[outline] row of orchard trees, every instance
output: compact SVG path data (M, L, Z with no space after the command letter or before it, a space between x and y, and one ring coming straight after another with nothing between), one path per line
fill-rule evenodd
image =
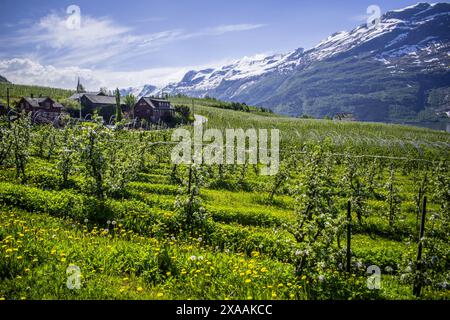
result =
M79 123L70 121L63 129L57 129L50 125L33 126L30 117L24 114L9 123L6 118L0 119L0 167L15 167L17 178L26 183L29 173L33 169L30 164L31 156L44 159L56 174L61 188L70 187L73 182L72 178L81 174L87 190L101 200L106 196L116 196L122 194L127 183L132 180L145 162L142 158L149 146L144 139L144 135L158 134L143 131L135 132L111 129L104 125L100 118L94 118L92 122Z
M450 233L450 177L446 160L433 162L417 159L413 161L352 155L335 155L331 142L325 141L321 144L305 145L301 154L287 156L282 162L280 169L268 184L267 203L274 203L276 195L281 192L292 196L295 201L296 223L281 227L292 234L300 248L293 253L293 261L297 274L327 291L345 285L342 281L346 263L346 246L342 244L348 224L345 208L348 200L355 219L353 223L357 232L374 232L389 238L398 240L409 239L411 252L406 249L400 261L387 272L398 278L400 282L407 284L424 285L439 289L448 287L450 260L448 256ZM259 170L244 164L238 168L217 167L192 165L184 177L184 196L180 197L177 203L183 218L183 224L185 231L192 235L204 234L210 232L211 226L208 222L208 215L201 203L200 188L209 184L220 176L230 177L230 172L225 172L232 170L234 178L238 181L247 175L249 170ZM413 200L417 211L416 228L409 223L405 223L401 208L402 203L405 199L401 189L406 184L412 186L415 193ZM425 195L433 202L433 210L428 209L428 225L424 238L419 239L418 220ZM388 229L384 229L383 224L374 226L370 218L371 213L387 222ZM419 262L416 258L414 245L422 243L425 253ZM352 261L352 273L365 272L361 267L366 261ZM369 203L372 198L385 204L374 212ZM313 290L310 297L318 297L318 290Z
M296 239L305 249L298 254L297 272L309 274L312 279L318 272L332 277L334 271L346 264L340 240L346 229L348 223L340 200L345 199L350 202L352 211L356 216L358 225L363 229L369 213L368 200L377 198L384 201L385 205L378 214L385 217L389 226L388 236L397 237L396 233L402 232L398 225L401 218L401 198L397 171L409 176L413 175L413 182L416 192L415 201L418 213L422 210L421 206L424 195L428 195L437 206L437 211L430 213L431 224L425 238L418 240L418 229L406 229L411 232L408 236L413 243L422 242L428 253L419 261L415 261L415 255L404 256L398 267L397 271L402 281L417 284L417 278L422 284L440 287L448 281L450 261L447 254L450 245L448 241L450 234L450 196L448 188L450 181L447 164L443 160L434 166L415 163L409 163L366 160L357 156L335 157L329 144L312 146L302 159L300 182L295 193L297 207L296 211L297 223L291 230ZM427 267L419 270L419 265ZM380 188L376 186L378 180Z
M306 276L310 282L338 286L345 263L345 249L341 243L347 222L342 203L351 202L359 227L364 228L369 215L368 202L371 198L381 200L386 204L382 210L390 228L390 235L394 237L397 232L403 232L398 227L400 220L401 196L399 178L413 177L411 182L416 190L415 202L419 213L423 197L428 195L437 209L430 216L431 224L424 239L417 239L417 230L410 230L410 239L423 242L425 250L423 261L425 268L419 270L413 256L407 256L400 263L398 271L406 282L419 278L425 284L435 286L444 283L449 275L448 240L450 236L450 204L448 164L444 161L431 163L415 161L364 158L357 155L335 156L332 143L325 141L320 144L315 143L302 146L302 154L285 153L279 172L268 183L267 202L272 204L276 195L282 192L295 198L296 223L280 227L292 234L300 248L293 253L293 262L299 276ZM32 126L30 118L24 115L12 122L0 121L0 167L15 167L17 178L27 182L31 155L44 159L53 164L62 188L70 187L73 176L81 176L86 190L101 200L109 196L121 196L128 182L132 181L139 172L152 169L148 164L148 156L152 155L155 165L170 166L170 153L169 134L165 132L138 132L109 129L97 118L92 122L79 124L70 123L63 129L59 130L49 126ZM251 170L258 173L258 166L245 165L239 166L215 166L195 165L179 168L172 164L172 181L182 185L182 191L176 201L177 219L181 230L192 236L202 235L207 240L214 227L200 196L202 187L232 174L242 185Z

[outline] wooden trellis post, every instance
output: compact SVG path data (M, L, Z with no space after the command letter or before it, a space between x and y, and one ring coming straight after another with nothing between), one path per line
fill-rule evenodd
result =
M10 104L10 89L11 88L7 87L7 108L6 108L8 124L9 128L11 128L11 124L10 111L11 111Z
M346 270L349 274L350 273L351 267L351 201L348 201L347 214L347 243L346 262Z
M413 294L417 297L419 297L421 292L422 284L421 274L422 270L422 248L423 246L422 239L424 235L425 220L426 214L426 208L427 198L425 195L423 201L422 213L420 229L419 241L417 255L417 271L416 269L417 274L415 278L415 281L413 289Z

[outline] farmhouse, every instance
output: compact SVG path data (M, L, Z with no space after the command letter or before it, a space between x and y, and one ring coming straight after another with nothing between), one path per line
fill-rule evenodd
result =
M84 109L85 114L91 113L91 114L95 111L106 120L109 120L115 113L116 104L116 100L114 96L109 96L102 94L87 94L85 93L81 95L80 101ZM121 99L121 105L122 111L125 107L124 103Z
M44 123L53 122L57 117L61 115L63 106L49 97L41 97L37 98L31 97L22 97L17 106L19 111L32 112L32 118L35 123Z
M85 94L81 94L81 98L80 99L81 103L84 107L91 108L98 108L105 107L116 106L116 100L114 96L108 96L101 94L100 95L94 94L89 94L83 93ZM120 104L124 105L123 103Z
M164 99L159 99L148 97L143 97L138 100L135 106L134 111L134 117L138 119L145 119L150 122L154 123L166 120L175 115L175 110L169 101Z
M68 99L72 100L76 100L78 101L82 96L86 94L91 95L102 96L106 96L106 94L104 92L100 91L96 92L85 92L75 93L71 95Z

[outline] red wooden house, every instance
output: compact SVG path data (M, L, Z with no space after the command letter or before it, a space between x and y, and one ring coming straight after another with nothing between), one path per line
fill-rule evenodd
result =
M175 115L175 110L169 101L164 99L159 99L147 97L143 97L138 100L135 106L134 111L134 117L138 119L145 119L150 122L156 123L160 121L164 121Z
M55 101L48 97L41 97L37 98L31 97L22 97L17 106L19 112L24 111L28 113L32 113L32 118L35 123L44 123L53 122L57 117L61 115L63 107L61 104Z

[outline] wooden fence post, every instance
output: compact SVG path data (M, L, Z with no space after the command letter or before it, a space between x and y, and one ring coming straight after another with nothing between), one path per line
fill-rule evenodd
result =
M351 267L351 201L348 201L347 214L347 240L346 265L346 270L349 274L350 273Z
M417 268L416 272L417 272L413 289L413 294L417 297L419 297L421 292L422 284L421 274L422 268L422 248L423 246L422 239L424 235L425 220L426 214L426 208L427 198L425 195L423 201L422 213L420 229L420 233L419 240L417 256Z
M7 106L6 110L7 114L7 117L9 128L11 128L11 124L10 113L11 109L10 108L10 89L11 88L7 87Z

